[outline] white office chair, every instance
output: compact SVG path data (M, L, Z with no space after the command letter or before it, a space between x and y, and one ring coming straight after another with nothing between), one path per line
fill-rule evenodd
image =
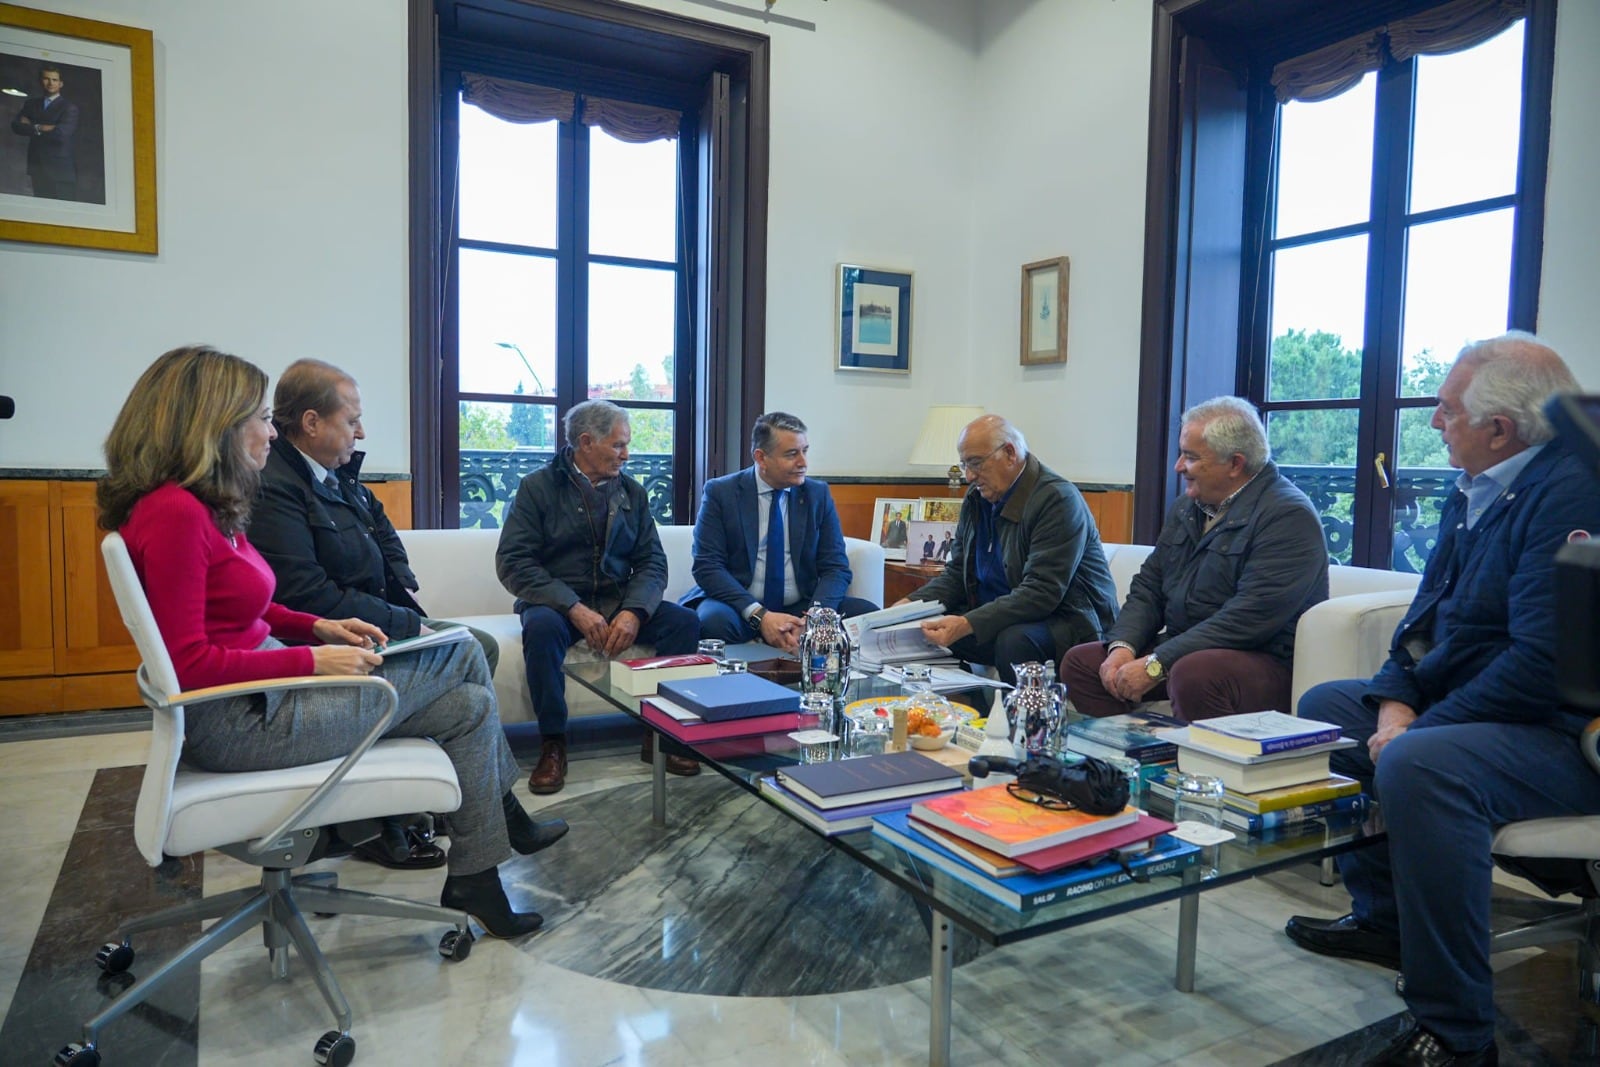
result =
M1549 915L1493 935L1490 950L1496 952L1569 940L1579 941L1579 998L1595 1021L1600 1022L1600 814L1528 820L1510 824L1498 830L1490 849L1500 867L1531 881L1553 897L1573 894L1581 898L1578 903L1562 906ZM1598 717L1585 728L1580 741L1585 758L1600 774L1600 721Z
M312 1053L318 1064L349 1065L355 1054L349 1006L300 909L322 914L359 914L450 923L438 949L447 960L466 959L474 942L465 913L433 905L338 888L332 872L294 875L292 870L326 854L333 824L345 841L358 842L376 835L378 819L420 811L447 812L458 809L462 796L451 764L440 747L424 739L378 740L398 709L398 696L388 681L371 676L289 678L183 692L122 538L114 532L104 539L102 550L118 605L143 659L137 680L144 700L153 712L150 751L135 814L134 834L141 853L153 868L165 859L214 849L263 869L260 887L236 890L129 921L97 955L98 966L112 975L128 970L134 959L131 934L179 923L217 919L202 935L126 990L84 1026L83 1042L66 1045L54 1059L59 1066L94 1067L101 1062L96 1043L101 1029L148 997L170 977L202 960L260 923L274 978L288 978L288 945L292 944L304 959L339 1025L318 1039ZM267 772L205 773L181 764L186 707L231 696L315 687L342 687L377 691L388 704L380 721L346 758Z

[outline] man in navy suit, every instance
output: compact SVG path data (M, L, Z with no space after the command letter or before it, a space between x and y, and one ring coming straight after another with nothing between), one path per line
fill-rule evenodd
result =
M878 610L870 601L844 595L852 579L838 517L827 485L807 478L808 439L804 422L782 411L760 415L752 430L753 467L706 483L693 535L693 575L697 584L680 602L698 612L701 636L735 643L756 639L793 653L803 626L802 616L813 603L835 609L846 617ZM781 521L772 522L775 510Z
M41 95L29 98L11 125L12 132L29 138L27 165L34 197L73 200L77 199L77 178L74 151L74 138L78 122L78 107L60 94L65 84L58 68L47 66L40 70Z

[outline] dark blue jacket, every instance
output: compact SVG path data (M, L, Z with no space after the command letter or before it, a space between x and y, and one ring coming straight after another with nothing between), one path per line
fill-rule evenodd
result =
M1420 714L1412 728L1467 722L1568 723L1557 694L1554 656L1556 641L1554 562L1557 550L1578 530L1600 537L1600 490L1579 460L1559 441L1552 441L1527 465L1509 489L1488 508L1471 531L1465 527L1466 496L1457 491L1442 510L1439 541L1427 565L1416 597L1396 632L1388 660L1369 685L1367 701L1399 700ZM1432 643L1417 661L1406 646L1424 647Z
M707 597L727 604L741 614L758 599L749 592L758 550L760 494L754 467L706 482L693 534L693 575L697 584L680 602L691 608ZM814 478L793 489L787 502L786 545L793 560L799 600L837 609L852 579L839 520L828 486Z

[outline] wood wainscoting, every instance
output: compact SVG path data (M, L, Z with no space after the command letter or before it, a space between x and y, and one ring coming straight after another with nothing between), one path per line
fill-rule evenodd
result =
M961 493L952 493L943 479L926 483L888 482L879 483L863 482L835 483L823 476L822 480L827 481L838 512L843 534L870 540L874 507L877 498L910 499L942 497L960 499ZM1102 541L1113 543L1130 543L1132 534L1133 493L1129 490L1088 488L1080 486L1080 490L1093 517Z

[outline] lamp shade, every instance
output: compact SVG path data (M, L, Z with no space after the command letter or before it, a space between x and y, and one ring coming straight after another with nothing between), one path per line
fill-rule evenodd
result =
M947 468L955 462L957 454L957 439L967 424L985 413L983 407L966 405L933 405L928 408L920 434L910 454L908 464L935 466Z

